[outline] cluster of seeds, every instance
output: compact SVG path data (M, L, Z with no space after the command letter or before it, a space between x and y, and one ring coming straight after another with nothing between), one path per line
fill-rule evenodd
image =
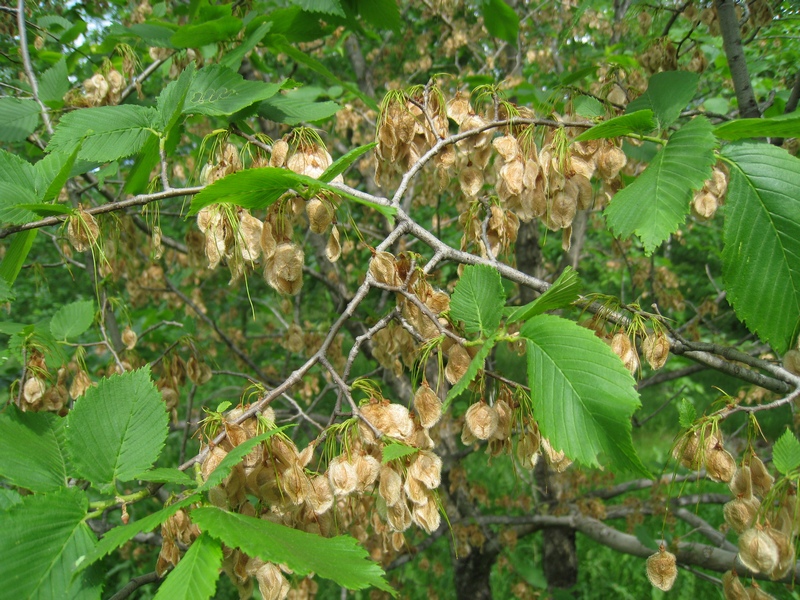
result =
M85 370L75 362L71 362L66 366L59 367L54 379L50 373L42 353L35 349L30 349L27 356L25 371L26 375L20 391L20 409L27 412L52 412L65 415L67 411L70 399L75 400L93 385ZM67 386L69 375L73 374L71 383Z
M691 204L692 214L697 218L704 221L712 218L716 212L717 208L723 203L724 196L727 189L727 176L724 170L720 166L716 166L713 170L712 178L705 182L703 188L695 193Z
M288 194L270 206L263 221L252 215L249 210L222 204L209 205L200 210L197 217L198 226L204 237L203 250L211 270L224 261L230 270L232 283L242 277L247 266L262 260L265 281L282 294L295 295L301 290L303 283L302 272L305 258L302 246L294 241L294 227L306 220L311 231L316 234L327 235L326 256L333 263L341 256L340 232L335 223L337 200L332 194L324 192L307 201L299 196ZM270 159L256 158L252 167L267 166L283 168L314 178L319 177L333 162L316 132L301 128L273 144ZM241 169L242 165L238 151L232 144L226 143L220 146L215 154L216 161L207 163L201 174L201 182L206 185ZM196 256L201 241L193 238L190 245ZM332 181L342 182L341 175Z
M72 99L73 103L79 106L89 107L93 107L118 104L121 98L121 94L126 84L125 78L120 72L115 69L111 69L105 73L97 73L90 78L83 81L83 95Z
M67 222L67 233L69 241L73 248L78 252L84 252L97 244L100 234L99 224L94 216L83 209L83 207L79 207L76 214L72 215Z

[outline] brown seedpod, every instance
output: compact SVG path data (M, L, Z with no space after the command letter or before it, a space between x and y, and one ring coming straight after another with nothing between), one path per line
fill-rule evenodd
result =
M473 166L468 166L460 170L459 175L459 182L462 192L469 198L475 198L481 190L484 183L484 176L482 171Z
M747 568L753 571L768 574L779 567L780 555L778 546L774 539L762 527L757 525L742 532L740 536L738 545L739 549L738 558Z
M225 450L219 446L214 446L207 455L201 467L201 473L204 480L207 480L210 475L216 468L222 460L227 454Z
M334 494L329 479L323 475L318 475L311 480L306 502L316 515L320 515L329 511L333 504Z
M362 453L357 453L353 461L355 467L357 479L356 491L363 492L377 480L380 472L381 465L379 461L371 455Z
M302 249L299 245L291 243L283 243L276 246L274 254L265 261L265 274L267 283L279 292L290 295L296 295L302 287L303 283L302 270L304 262L304 254Z
M782 363L785 369L792 373L796 375L800 375L800 350L795 349L791 349L784 355Z
M432 499L422 505L415 505L412 514L412 518L413 522L429 534L431 534L438 529L441 523L441 516L436 502Z
M83 395L83 394L89 387L93 385L87 373L83 369L79 369L75 375L69 389L69 396L74 400Z
M395 261L395 257L390 252L380 251L374 254L369 264L369 272L375 280L379 283L391 286L398 286L402 283L399 278Z
M767 593L762 589L760 587L757 582L753 581L751 586L748 590L748 594L749 600L776 600L773 596Z
M496 432L499 421L499 416L496 410L491 406L482 401L480 401L471 405L468 409L465 416L465 425L475 437L480 440L488 440Z
M754 497L746 498L736 498L725 504L723 508L723 514L725 521L735 532L740 534L746 530L752 527L760 508L760 501Z
M637 351L635 347L626 333L620 331L615 334L611 341L611 348L613 352L619 356L627 370L634 374L638 371L640 364Z
M403 440L409 439L414 434L414 423L407 408L401 404L376 402L364 405L360 407L361 414L379 431L388 436ZM360 423L360 430L364 439L370 440L373 436L372 432L364 423Z
M646 336L642 344L643 355L652 369L656 370L662 368L666 362L669 356L670 345L666 336L661 333Z
M70 243L76 251L82 252L96 245L100 232L99 226L95 217L91 214L80 208L77 213L69 217L67 231Z
M507 162L514 160L519 155L519 146L516 138L510 135L505 135L494 139L491 143L503 159Z
M753 455L750 459L749 464L753 489L753 492L760 497L764 498L770 490L774 481L774 477L768 472L764 464L757 455Z
M380 476L378 490L379 495L383 498L387 506L391 507L395 505L403 499L403 483L402 476L392 467L388 465L383 465L380 470Z
M308 217L310 230L314 233L321 234L325 232L332 222L333 215L330 204L317 197L314 197L306 203L306 210Z
M601 179L609 180L614 178L627 163L627 159L625 154L618 146L610 145L602 149L596 154L595 158L597 169L597 173Z
M285 165L286 159L289 149L288 143L284 139L279 139L272 144L272 151L269 162L269 166L274 167L281 167Z
M728 571L722 576L723 593L726 600L749 600L749 595L747 590L741 582L735 571Z
M703 221L708 220L714 216L719 204L717 197L710 192L698 191L694 195L691 205L692 214L698 219Z
M332 263L338 261L341 255L342 249L340 241L340 234L337 227L333 225L325 249L326 258Z
M391 506L387 506L387 520L390 527L393 531L405 532L409 528L412 522L412 516L407 503L404 499Z
M543 438L541 440L541 448L548 461L555 471L560 473L566 470L571 465L573 461L567 457L564 451L556 451L547 439Z
M301 466L295 464L283 472L280 478L283 490L290 502L295 505L303 504L307 500L310 495L311 485Z
M736 471L736 462L732 455L723 448L721 444L717 444L705 452L705 465L708 477L714 481L727 483L731 481Z
M272 563L266 563L255 571L255 576L258 583L259 591L263 600L282 600L287 597L291 588L289 583L281 571L279 567Z
M495 402L493 407L496 411L498 415L498 425L492 437L493 440L499 440L501 441L510 439L513 422L512 423L512 417L513 415L511 409L505 400L500 399Z
M647 558L646 565L646 571L648 579L653 586L663 591L668 591L672 588L677 576L677 572L676 559L675 555L665 549L662 544L658 552Z
M778 564L768 574L771 580L776 580L780 579L788 574L795 562L795 548L790 536L784 532L772 527L767 527L765 530L767 534L775 543L778 550Z
M729 484L730 491L736 497L748 498L752 497L752 485L751 474L749 466L743 465L737 469Z
M414 397L414 408L419 418L421 426L426 429L431 427L439 421L442 415L442 402L436 394L430 387L427 382L423 382L418 388Z
M243 261L254 262L259 258L261 253L261 242L263 223L257 218L253 216L247 211L242 211L239 215L239 228L236 242L240 249L241 254Z
M448 362L444 372L449 384L454 385L463 377L467 370L471 361L471 357L467 351L463 346L456 344L449 349L448 356Z
M346 496L355 491L358 483L358 476L356 470L355 465L351 462L344 455L340 455L333 458L329 464L328 469L328 477L335 496Z
M541 437L537 429L536 431L526 431L520 438L516 448L517 457L523 467L527 469L533 469L538 461L540 455L539 451L541 444Z
M27 379L23 387L23 398L27 403L32 404L36 403L44 394L46 390L46 383L40 378L35 376Z
M414 505L421 505L427 503L429 499L427 494L428 490L422 482L413 477L409 476L405 480L403 488L406 496Z
M432 490L438 488L441 482L442 459L434 453L429 451L420 451L415 457L408 470L408 478L414 478L422 483L428 489Z

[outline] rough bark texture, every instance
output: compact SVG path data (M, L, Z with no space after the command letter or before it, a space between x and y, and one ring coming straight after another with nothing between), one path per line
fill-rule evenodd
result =
M485 547L482 551L474 547L469 555L460 557L454 561L455 573L456 597L460 600L488 600L492 598L490 583L491 570L500 552Z
M724 49L729 66L739 108L740 118L759 118L761 115L751 83L744 54L738 20L735 11L735 4L733 0L715 0Z

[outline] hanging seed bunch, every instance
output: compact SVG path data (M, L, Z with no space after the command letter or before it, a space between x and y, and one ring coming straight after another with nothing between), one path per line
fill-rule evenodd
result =
M649 75L662 71L670 71L677 70L678 66L677 59L677 49L668 36L657 40L642 54L638 57L638 61Z
M712 173L712 178L706 181L701 190L695 192L691 205L692 213L698 219L704 221L711 219L714 215L717 209L723 202L725 193L727 189L727 175L721 166L715 166Z
M162 545L157 560L156 571L161 578L173 567L177 565L181 558L181 547L186 548L200 536L200 529L191 522L188 513L183 509L181 509L165 521L161 526Z
M655 587L663 591L669 591L672 587L677 577L677 572L676 559L675 555L668 551L661 545L659 551L648 558L646 562L646 574L651 584Z
M417 346L411 334L400 324L392 322L373 336L372 343L373 355L380 365L394 373L398 377L402 374L405 368L412 368L417 352Z
M479 255L485 257L490 253L495 256L508 252L511 245L516 241L520 223L517 213L509 209L505 209L496 204L491 204L486 212L486 216L481 219L477 209L479 205L477 202L459 217L459 223L464 231L461 242L461 249L465 250L471 246L477 247Z
M722 576L723 592L725 600L774 600L774 597L762 590L754 580L750 587L746 588L742 583L735 571L728 571Z
M664 366L669 356L670 346L669 341L664 333L660 331L654 331L653 333L649 333L645 337L642 343L642 351L645 358L652 369L657 370Z
M69 397L66 382L68 373L67 369L63 367L58 370L56 381L54 385L48 385L47 378L47 371L29 367L28 371L30 374L22 385L22 403L20 408L26 412L53 412L59 414L65 413ZM33 362L39 361L29 361L29 365Z
M83 252L97 245L100 233L100 229L97 221L93 215L85 211L80 205L76 213L69 217L67 227L67 233L69 241L73 248L78 252Z
M114 68L110 68L105 74L101 73L97 73L90 78L83 81L83 96L74 100L77 105L91 107L95 107L109 105L115 105L119 103L122 91L125 87L126 83L124 76Z
M627 333L619 331L610 339L610 345L612 350L622 361L625 367L632 375L636 375L640 368L640 360L635 345L631 340Z
M304 263L304 252L300 245L292 241L293 235L292 223L297 220L304 209L302 198L294 197L277 202L270 207L262 228L261 243L261 248L264 255L264 272L267 283L282 294L295 295L302 289L303 282L302 271Z
M705 465L708 477L714 481L729 483L733 479L736 472L736 463L732 455L724 449L722 434L716 422L711 421L691 429L682 436L673 449L673 456L685 467L696 471Z
M376 153L377 159L375 175L375 182L380 186L388 183L388 178L391 172L406 173L430 147L448 134L447 110L442 92L435 84L426 86L416 86L406 91L398 90L390 91L382 102L376 133ZM447 182L449 171L455 162L455 148L446 145L434 159L440 186Z
M232 144L227 142L223 142L217 146L216 150L213 155L215 159L206 163L201 171L199 179L201 185L209 185L226 176L241 170L243 165L237 147Z

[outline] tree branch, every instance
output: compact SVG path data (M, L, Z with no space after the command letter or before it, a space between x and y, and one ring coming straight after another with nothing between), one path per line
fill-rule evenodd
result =
M715 0L723 43L724 50L726 55L737 99L740 117L745 118L760 118L761 115L751 83L743 48L738 20L736 16L734 0Z

